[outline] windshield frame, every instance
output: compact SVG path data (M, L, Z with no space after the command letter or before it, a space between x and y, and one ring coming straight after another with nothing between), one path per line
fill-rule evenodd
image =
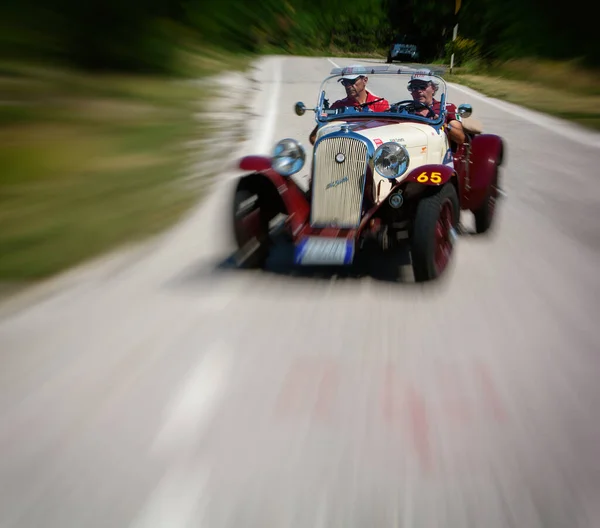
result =
M401 80L406 77L410 80L410 76L416 74L427 75L435 77L440 86L439 92L441 92L440 103L440 113L437 119L431 119L424 116L389 111L385 112L359 112L351 107L345 107L342 112L328 114L328 109L323 108L326 94L325 87L333 79L340 78L351 71L350 67L337 67L332 69L329 76L322 81L319 90L319 94L315 110L315 119L319 125L340 120L357 119L377 119L382 118L395 120L420 122L438 129L444 125L447 114L446 101L447 85L444 79L436 72L432 70L411 70L390 66L361 66L361 73L368 76L378 77L385 75L396 75ZM391 105L398 101L389 101ZM406 99L411 99L408 95Z

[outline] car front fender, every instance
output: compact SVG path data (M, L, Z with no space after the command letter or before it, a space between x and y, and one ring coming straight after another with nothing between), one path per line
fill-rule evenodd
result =
M271 169L271 161L270 157L266 156L253 155L249 155L242 158L239 162L239 168L243 170L261 172Z
M428 164L417 167L410 172L407 177L402 180L399 185L410 182L420 183L424 185L433 186L439 186L443 185L450 180L455 171L451 168L445 165L435 164Z
M454 169L448 166L439 164L428 164L417 167L410 172L407 177L393 185L388 194L389 197L398 192L403 193L409 185L419 184L423 186L419 189L418 186L412 190L410 198L411 200L423 192L429 192L426 187L440 187L449 181L456 173ZM357 237L363 232L371 219L375 217L382 208L387 206L388 199L386 198L375 205L365 214L357 231ZM429 190L435 192L434 188Z
M297 233L307 222L310 212L310 205L304 193L292 178L285 178L272 169L268 168L255 172L245 175L238 181L237 190L243 189L260 195L265 198L266 203L272 205L274 213L282 213L288 216L288 223L293 233ZM245 159L244 167L264 167L260 159Z

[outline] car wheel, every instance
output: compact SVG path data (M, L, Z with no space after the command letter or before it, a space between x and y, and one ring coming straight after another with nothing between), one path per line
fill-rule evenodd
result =
M412 264L415 280L421 282L436 279L444 272L450 261L456 236L456 228L458 224L460 212L458 198L454 185L449 182L443 186L439 192L421 199L417 207L411 237L411 252Z
M475 228L477 233L479 234L487 232L492 226L496 210L496 204L498 197L498 168L496 168L494 179L488 190L484 204L477 210L473 211L475 222Z
M237 256L238 266L245 268L259 268L264 267L269 253L270 240L269 233L269 225L270 217L265 207L264 201L260 194L244 189L238 189L235 194L234 203L234 231L236 243L238 248Z
M390 54L388 54L386 61L388 63L392 63L392 58Z

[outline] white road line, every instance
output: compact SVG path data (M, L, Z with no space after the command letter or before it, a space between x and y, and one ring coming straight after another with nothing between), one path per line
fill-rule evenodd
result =
M209 472L204 462L200 463L195 455L199 435L212 416L224 392L227 378L232 363L230 351L220 342L210 348L188 378L184 386L174 399L169 409L168 419L156 438L151 451L169 458L174 455L175 460L130 526L134 528L165 528L190 526L201 527L204 514L203 508L208 500L207 493Z
M187 382L174 400L170 408L169 417L165 425L158 434L151 448L152 453L178 453L195 444L202 429L210 419L224 392L226 381L231 365L231 358L229 350L220 343L208 350L205 355L189 377Z
M208 500L207 493L208 472L187 460L182 460L179 464L168 471L150 497L145 506L131 524L129 528L183 528L187 526L201 528L204 523L204 508Z
M338 65L332 60L328 58L327 60L335 67L338 68L341 66Z
M596 148L600 148L600 134L593 131L584 131L577 129L569 122L539 113L533 111L517 105L486 96L472 89L468 88L452 83L446 83L451 87L480 100L503 111L514 115L581 144Z
M265 104L267 107L267 114L264 119L264 125L255 150L259 153L269 154L270 150L272 138L276 120L276 115L278 108L281 83L281 59L273 59L274 75L270 91L265 99Z

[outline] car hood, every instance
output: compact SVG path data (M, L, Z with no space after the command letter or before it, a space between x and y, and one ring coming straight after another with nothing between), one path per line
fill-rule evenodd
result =
M349 125L351 131L361 135L370 141L375 149L382 144L389 141L396 142L410 149L427 146L429 141L429 137L437 135L435 131L431 126L424 124L412 122L391 123L390 121L380 120L374 120L358 122L346 122L338 121L323 126L318 132L317 139L330 133L337 132L341 130L342 125Z
M448 151L448 143L445 133L436 131L433 127L425 124L408 121L404 121L399 123L381 119L343 122L337 121L323 126L318 132L317 139L327 135L341 130L342 125L348 125L353 133L361 136L371 144L374 151L384 143L392 141L402 145L408 150L410 161L404 176L408 175L414 168L424 164L441 164ZM374 182L374 192L373 199L378 202L386 197L391 190L392 182L375 173L372 175Z

